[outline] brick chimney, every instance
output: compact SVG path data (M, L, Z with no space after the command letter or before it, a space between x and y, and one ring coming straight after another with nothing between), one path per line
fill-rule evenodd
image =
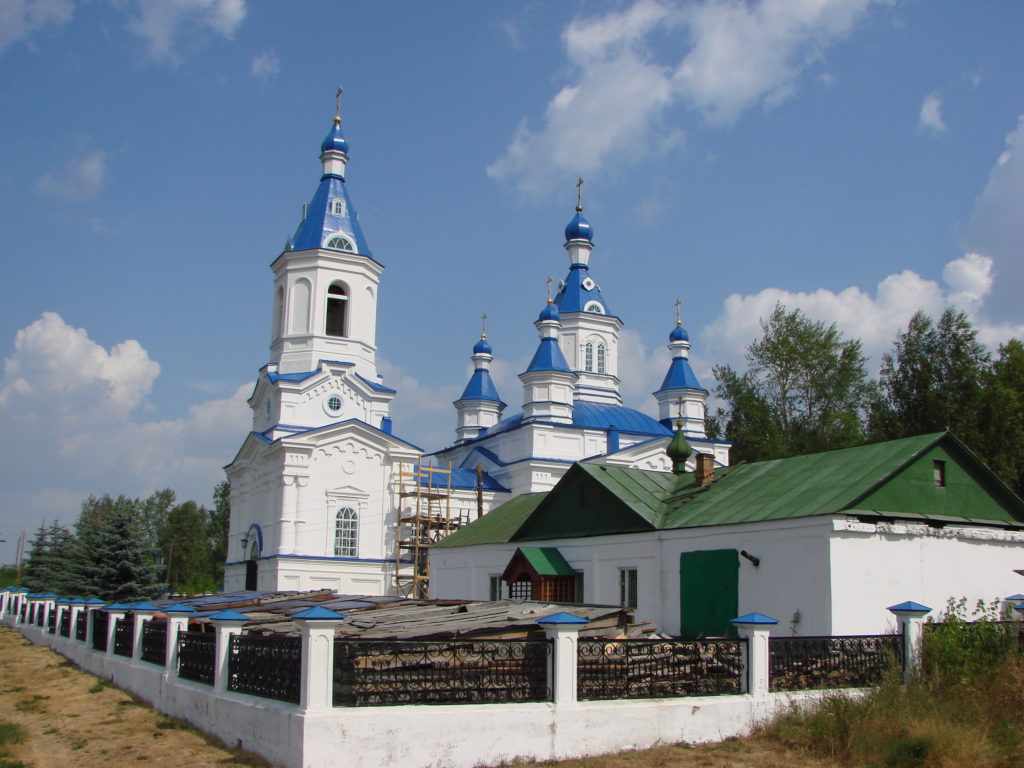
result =
M696 456L696 463L694 475L695 482L698 487L706 485L713 481L714 477L714 467L715 461L713 455L709 454L698 453Z

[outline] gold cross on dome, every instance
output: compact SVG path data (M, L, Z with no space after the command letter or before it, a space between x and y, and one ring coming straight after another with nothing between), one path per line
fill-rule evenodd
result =
M676 320L677 327L681 325L681 317L680 308L682 303L680 299L675 300Z
M683 398L681 396L676 398L677 410L677 419L682 419Z
M549 275L546 280L547 290L547 302L552 304L551 284L552 286L553 278Z
M343 92L343 88L340 84L337 89L336 96L336 117L340 117L340 104L341 96Z
M486 321L488 317L486 313L481 314L481 322L482 326L481 337L482 339L486 339Z
M577 212L582 212L582 187L584 183L584 179L580 176L576 185L578 193L577 206L576 208Z

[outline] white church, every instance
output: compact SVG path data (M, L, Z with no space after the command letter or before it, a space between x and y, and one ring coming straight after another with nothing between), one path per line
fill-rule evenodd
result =
M388 408L398 393L383 380L376 366L377 295L383 269L370 250L347 189L348 146L338 115L321 147L322 175L298 228L271 266L274 282L270 352L249 402L253 415L252 429L226 471L231 484L231 516L225 590L331 590L348 594L426 596L429 589L429 546L517 495L550 490L576 461L670 473L672 464L665 451L673 435L673 422L682 419L685 436L697 453L713 456L717 466L729 466L729 443L708 439L704 426L707 394L688 365L689 337L678 321L670 333L667 372L655 394L656 417L622 406L618 360L621 319L614 314L589 269L594 233L579 204L564 233L569 272L536 320L539 342L528 368L518 376L523 386L521 411L509 416L489 372L494 353L484 334L472 349L473 373L455 407L455 443L430 453L394 434Z

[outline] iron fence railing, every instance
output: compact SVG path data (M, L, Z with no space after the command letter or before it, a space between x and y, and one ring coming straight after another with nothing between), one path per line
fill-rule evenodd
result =
M215 634L201 632L187 631L178 633L178 673L180 677L197 682L212 685L214 681L216 638Z
M102 610L94 610L92 613L92 646L94 650L101 652L106 652L107 648L107 638L109 623L109 614Z
M658 640L638 639L616 640L580 640L577 649L577 694L579 699L657 698L702 695L738 694L742 692L744 639L715 638L695 640Z
M70 637L70 611L66 608L61 615L59 623L59 635L65 637Z
M888 669L902 666L904 649L902 635L876 635L869 636L769 637L769 661L770 691L782 691L871 686L879 683Z
M337 706L368 706L372 705L524 702L550 700L551 692L547 677L548 661L553 649L550 640L428 641L377 641L337 639L335 645L333 702Z
M88 612L83 610L77 614L75 625L75 637L78 641L85 642L87 638L87 620Z
M56 634L57 629L56 612L56 608L51 609L46 619L47 627L47 631L51 634Z
M241 634L230 636L228 689L233 691L295 703L300 702L302 654L302 638L297 636Z
M166 620L153 618L144 622L142 630L141 642L142 646L140 657L143 661L163 666L166 662L167 640L168 631Z
M125 616L116 620L114 630L114 653L121 656L132 657L134 640L134 617L130 613Z

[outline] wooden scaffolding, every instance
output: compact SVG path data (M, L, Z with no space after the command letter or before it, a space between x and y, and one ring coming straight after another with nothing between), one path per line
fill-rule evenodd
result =
M417 464L407 465L400 463L397 470L399 506L397 518L395 584L397 596L421 599L429 597L429 547L469 521L467 512L452 510L452 469Z

